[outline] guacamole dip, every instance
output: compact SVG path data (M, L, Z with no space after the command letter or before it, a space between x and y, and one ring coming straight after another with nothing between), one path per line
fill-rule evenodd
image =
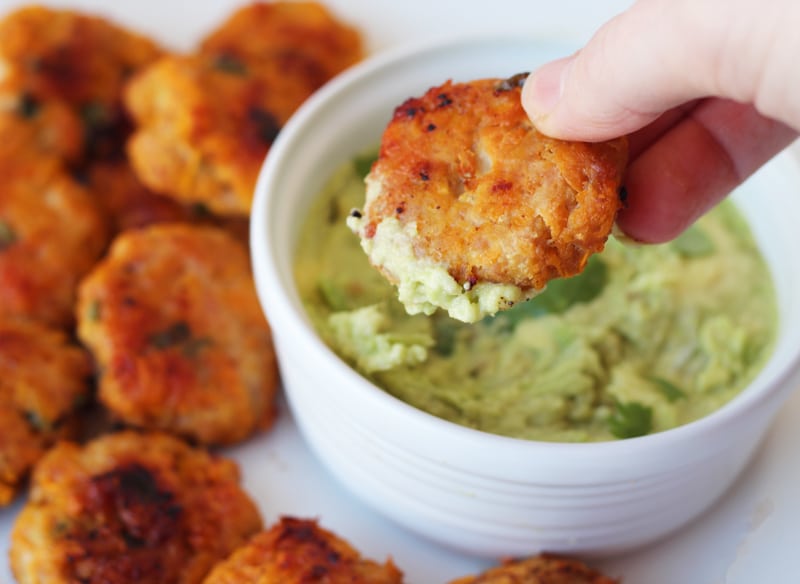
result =
M603 252L592 257L584 272L573 278L551 282L545 292L502 313L473 324L463 324L442 313L409 316L397 299L397 291L370 265L358 239L345 224L349 212L364 203L364 180L369 160L357 159L335 173L312 207L302 231L295 260L295 276L306 310L324 340L359 372L396 397L441 418L484 431L526 439L556 441L598 441L637 436L682 425L714 411L736 395L758 371L770 352L776 327L776 306L770 275L745 224L731 202L723 203L672 243L655 246L630 246L611 238Z

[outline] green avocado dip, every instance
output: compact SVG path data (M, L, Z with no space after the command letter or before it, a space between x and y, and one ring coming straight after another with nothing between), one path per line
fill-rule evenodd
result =
M305 308L324 341L341 357L365 377L403 401L446 420L491 433L532 440L569 442L600 441L638 436L680 426L716 410L738 393L756 374L770 353L776 330L776 304L769 272L742 218L731 202L723 203L672 243L654 246L627 246L611 237L604 251L591 259L582 275L552 282L544 293L505 312L472 324L459 323L440 311L430 316L406 314L393 287L369 263L356 237L344 223L351 210L364 204L364 176L371 160L359 158L336 172L313 205L302 230L295 260L295 277Z

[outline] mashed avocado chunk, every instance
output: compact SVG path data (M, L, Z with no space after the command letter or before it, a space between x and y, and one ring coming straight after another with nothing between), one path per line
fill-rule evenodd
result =
M353 361L359 369L369 374L379 371L384 371L401 366L413 366L425 361L427 357L427 347L434 343L431 335L423 333L398 333L390 330L391 319L380 305L371 305L354 310L334 312L329 316L328 321L332 340L345 357Z
M443 313L421 306L419 314L409 315L397 298L398 292L370 264L357 238L345 224L351 209L363 203L365 186L355 162L336 173L314 204L303 227L295 261L295 276L305 307L320 335L345 361L389 393L418 408L455 423L493 433L526 439L556 441L597 441L633 437L685 424L716 410L738 393L756 374L770 353L776 329L776 304L770 275L744 222L730 201L720 205L675 241L659 246L627 246L612 238L603 252L592 257L583 274L550 283L544 292L507 310L469 325Z
M402 226L396 218L389 217L379 222L374 237L361 240L361 245L367 255L392 275L392 280L398 282L397 295L409 314L432 314L439 308L445 309L452 318L469 323L475 322L487 315L492 315L534 295L535 290L525 291L513 285L482 282L468 289L461 286L447 271L444 265L429 260L417 258L413 250L413 242L416 238L416 226L413 222ZM353 232L359 232L359 225L364 219L351 214L346 221Z

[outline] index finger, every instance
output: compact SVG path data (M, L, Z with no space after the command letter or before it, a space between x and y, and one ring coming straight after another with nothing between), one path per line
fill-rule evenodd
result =
M631 160L626 178L627 207L618 214L617 225L630 237L643 242L657 243L672 239L717 203L758 168L797 137L797 133L786 125L760 115L752 106L726 100L710 99L700 103Z

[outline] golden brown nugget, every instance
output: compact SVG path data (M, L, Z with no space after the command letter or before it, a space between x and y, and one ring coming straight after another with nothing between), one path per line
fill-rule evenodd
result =
M0 319L11 316L34 319L56 326L71 326L74 322L74 306L78 282L92 267L107 245L107 231L104 218L87 192L72 179L57 160L22 152L12 153L7 151L9 144L0 142L0 243Z
M18 8L0 21L0 81L4 91L29 96L42 102L64 102L79 114L84 125L88 157L116 155L129 126L121 105L122 88L131 75L160 56L163 51L150 40L102 18L67 10L60 10L37 6Z
M314 2L255 2L237 10L217 29L201 42L200 51L223 61L227 60L231 66L271 57L276 54L295 54L310 59L320 70L326 80L362 59L364 52L361 36L357 30L338 19L321 4Z
M73 436L78 412L90 397L91 361L87 352L68 338L62 331L33 322L0 317L0 507L10 502L33 465L56 440Z
M157 193L171 196L185 204L202 204L212 212L220 214L247 215L250 209L256 179L264 158L280 130L299 105L324 82L307 59L293 55L286 55L236 68L209 56L166 57L137 76L127 88L126 103L138 126L128 144L128 152L135 171L144 184Z
M257 299L246 250L227 233L217 228L177 224L162 224L123 233L115 239L108 254L83 281L79 290L78 335L94 356L100 372L98 399L122 422L139 427L169 431L206 444L236 443L273 421L278 374L270 331Z
M81 120L73 110L60 101L49 101L43 102L29 95L3 93L0 89L0 142L4 143L3 150L18 156L22 152L28 152L34 155L53 156L69 162L77 162L82 157L84 146L83 126Z
M238 468L234 462L191 447L176 438L161 434L140 434L129 431L101 437L82 447L74 443L63 442L47 453L34 470L29 500L15 521L11 536L10 565L19 584L52 584L80 582L86 584L192 584L201 582L213 565L243 543L262 526L258 509L241 487Z
M449 584L618 584L617 580L608 577L590 568L579 560L546 554L525 559L508 561L499 566L490 569L479 575L460 578Z
M245 545L216 567L206 579L203 584L309 584L313 583L338 584L399 584L403 582L402 574L389 559L382 565L363 557L348 543L333 533L320 527L316 521L283 516L272 528L256 535Z
M540 292L551 279L579 274L591 254L602 250L621 205L619 191L627 156L625 139L595 144L559 141L545 136L536 131L520 104L521 76L508 80L486 79L463 83L448 82L398 106L382 137L379 156L367 178L366 202L363 211L355 210L348 220L374 265L398 287L400 299L410 313L429 313L444 307L454 319L472 322Z

